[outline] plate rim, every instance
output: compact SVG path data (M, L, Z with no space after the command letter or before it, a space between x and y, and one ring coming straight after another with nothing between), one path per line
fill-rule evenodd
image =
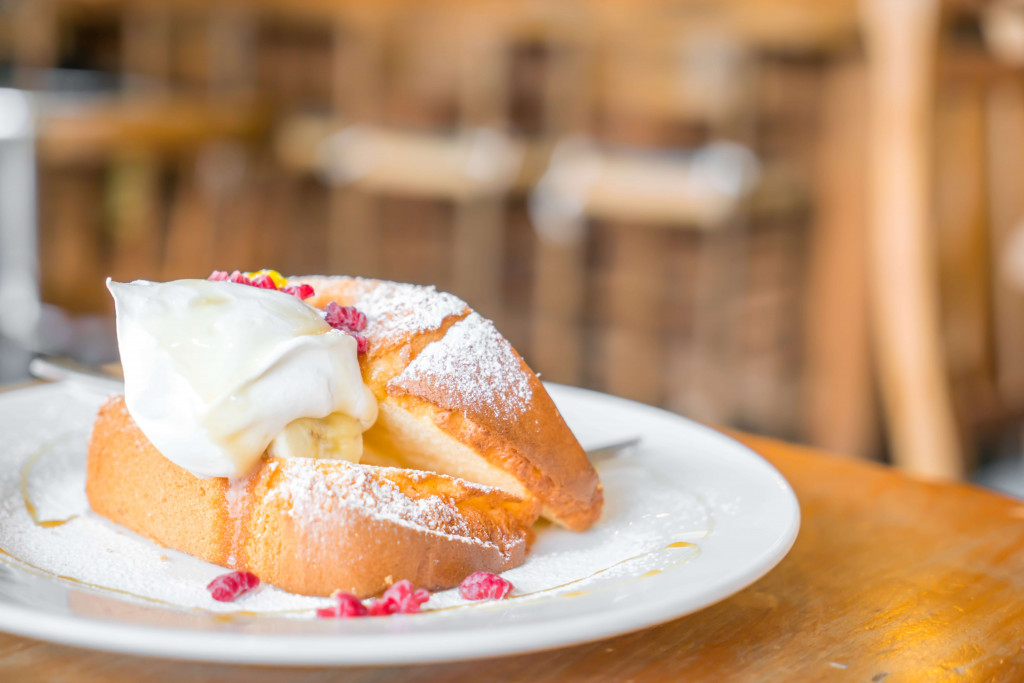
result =
M465 648L467 632L419 632L407 634L259 634L159 626L82 616L50 613L0 600L0 631L44 641L114 653L213 663L296 666L390 666L475 660L545 651L593 642L657 626L710 607L758 581L782 561L794 545L802 523L800 504L791 486L778 469L757 452L726 433L667 410L598 391L544 381L544 385L555 394L578 394L591 400L622 402L638 409L670 417L739 452L766 469L780 489L789 506L788 525L782 529L764 558L726 582L716 584L695 607L692 598L685 595L670 596L656 606L648 602L615 606L615 619L594 619L591 613L559 618L557 635L550 629L536 629L536 624L498 625L469 634L469 644L482 644L478 648ZM45 382L0 389L4 393L36 390L58 384ZM378 645L382 637L396 642L383 659ZM412 649L398 647L412 638L418 645ZM461 647L451 648L451 639L457 639ZM545 634L529 636L531 629Z

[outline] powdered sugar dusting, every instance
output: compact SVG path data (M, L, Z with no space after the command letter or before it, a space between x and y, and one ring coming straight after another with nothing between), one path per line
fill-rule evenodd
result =
M527 409L532 397L530 376L507 340L503 338L491 322L474 312L451 327L443 338L430 344L396 377L389 384L389 389L407 387L414 384L426 384L439 388L439 402L446 408L470 406L483 411L500 420L512 422Z
M357 298L354 305L367 316L368 324L365 334L371 343L420 332L439 329L447 317L464 314L467 310L466 303L454 295L439 291L434 287L384 281L359 281L366 285L365 294Z
M328 466L313 459L292 458L282 464L283 486L277 487L268 495L276 497L286 496L291 505L288 514L314 526L328 518L335 517L344 509L353 510L374 519L385 520L419 530L481 544L486 543L470 535L472 531L455 504L445 496L435 495L414 499L402 493L396 484L380 474L381 469L339 461Z

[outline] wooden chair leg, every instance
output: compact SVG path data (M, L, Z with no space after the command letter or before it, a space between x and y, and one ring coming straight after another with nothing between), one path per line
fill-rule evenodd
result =
M488 196L458 202L455 207L455 220L453 240L453 289L482 314L501 323L504 313L501 294L502 272L502 252L505 218L505 203L502 196Z
M335 77L333 103L337 120L346 124L372 121L378 113L381 93L384 17L369 17L356 7L338 16L335 24L333 53ZM332 272L375 277L381 276L381 241L378 197L348 185L331 188L328 213L328 262Z
M120 281L129 281L158 272L161 264L159 259L161 198L160 193L160 170L159 160L151 155L143 153L123 153L113 158L106 189L108 210L110 217L109 231L112 244L111 276Z
M603 324L593 331L596 344L593 380L600 382L599 387L616 395L656 405L665 403L665 372L667 351L665 341L665 288L671 285L668 277L669 269L671 228L645 226L621 222L608 222L601 231L609 255L604 278L606 283L599 291L600 308L605 309Z
M861 6L867 56L870 109L869 120L869 278L874 340L880 371L881 387L895 464L919 474L937 477L960 477L964 472L964 464L954 419L940 336L938 284L935 270L932 222L929 215L929 159L932 84L939 23L939 0L866 0Z
M373 195L353 187L337 187L331 189L328 213L328 261L332 272L371 277L380 277L382 248L379 217L379 199Z
M866 157L863 144L866 128L864 117L864 70L860 65L842 64L831 68L824 85L822 130L819 137L817 197L818 217L812 237L805 332L804 436L812 445L834 452L866 458L878 455L878 430L868 324L865 233L864 184Z
M739 392L735 389L742 378L737 366L741 361L739 350L740 327L737 323L736 304L744 288L749 266L749 258L738 225L725 225L703 235L695 263L693 331L689 362L689 375L683 403L687 415L695 419L714 424L726 424L735 420L739 413Z
M940 141L935 152L935 221L937 240L937 261L941 291L943 336L950 380L955 388L954 403L963 425L962 439L965 444L976 440L970 431L984 421L983 416L1001 413L995 382L991 313L993 297L989 246L991 227L986 201L987 185L993 182L986 171L986 93L983 85L957 79L944 83L937 99L934 140ZM965 453L970 467L972 453Z
M584 233L577 238L558 242L540 236L536 256L536 271L532 305L534 316L530 347L531 351L530 363L548 380L577 385L583 381L583 312L586 282Z
M179 165L169 216L163 266L163 279L173 279L185 277L204 277L215 269L233 268L233 264L223 262L216 249L216 226L209 213L209 204L205 201L192 173L193 165L184 160Z
M999 260L1005 254L1009 241L1021 228L1024 217L1024 195L1020 191L1020 180L1024 175L1024 94L1017 79L1008 79L992 85L987 105L989 189L988 208L991 224L991 258L996 264L992 285L994 349L997 385L1002 401L1019 402L1024 393L1024 356L1021 352L1021 342L1024 338L1024 291L1017 282L1013 282Z
M41 244L45 245L42 264L43 300L63 306L73 307L77 305L95 310L108 305L109 299L102 286L83 288L81 283L102 283L107 264L101 251L99 235L102 229L98 218L102 215L102 183L97 173L75 169L62 169L49 175L49 194L62 200L43 207L44 217L40 225L50 227L40 235Z
M504 320L501 286L502 282L502 250L505 233L506 203L504 193L496 191L482 196L471 196L456 200L454 216L452 275L453 289L484 315L495 320L501 326ZM510 37L502 32L502 24L486 14L484 21L465 19L456 34L460 45L459 106L459 124L465 128L483 126L499 129L505 128L508 105L507 78L507 51L503 48L510 43Z

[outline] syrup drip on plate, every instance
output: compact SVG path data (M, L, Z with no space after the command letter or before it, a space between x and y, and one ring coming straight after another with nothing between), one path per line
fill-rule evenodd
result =
M55 574L25 561L0 547L0 562L18 567L36 575L57 580L78 587L82 587L127 596L156 605L208 615L216 621L232 621L238 617L252 617L307 613L314 611L310 608L285 610L265 611L258 612L243 610L231 612L215 612L201 608L184 606L160 599L109 586L87 582L71 576Z
M584 577L579 578L559 585L523 594L511 595L500 601L463 604L431 609L427 608L421 612L438 612L480 607L501 605L513 600L535 597L555 592L587 581L618 567L668 550L680 548L691 548L695 550L684 558L661 569L655 569L638 576L619 582L603 586L590 590L575 591L557 594L555 598L566 598L575 597L607 590L661 574L666 570L688 563L700 555L700 548L697 544L685 541L677 541L659 549L627 558Z
M162 606L208 614L217 621L231 621L238 617L252 617L270 615L298 614L312 612L311 608L257 612L242 610L235 612L214 612L200 608L183 606L172 602L105 585L88 582L71 576L54 573L30 563L0 547L0 561L27 570L36 575L54 579L77 586L134 598L146 602ZM20 490L25 510L35 525L44 528L51 528L63 525L79 517L77 514L63 519L44 520L39 518L38 508L32 500L29 485L32 469L42 457L67 440L68 435L47 443L29 457L21 468L20 477ZM240 492L244 494L246 479L234 485L234 492L240 500Z
M37 507L30 498L29 481L32 469L41 457L52 450L67 438L65 437L56 439L46 444L28 458L22 467L20 475L20 489L25 509L34 524L41 527L48 528L60 526L75 519L79 515L73 515L64 519L43 520L39 519Z

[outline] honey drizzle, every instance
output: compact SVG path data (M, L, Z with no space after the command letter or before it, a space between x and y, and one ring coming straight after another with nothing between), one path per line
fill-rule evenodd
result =
M518 598L524 598L544 594L583 582L623 565L670 549L676 548L691 547L696 548L699 555L699 546L689 542L679 541L670 544L660 549L644 553L624 559L614 564L599 570L587 576L553 587L511 597ZM678 563L671 565L666 568L671 568L688 562L697 555L693 555ZM636 578L644 578L645 575ZM660 573L661 570L655 570Z
M301 608L260 612L241 610L229 612L216 612L199 607L188 607L153 597L137 594L130 591L88 582L70 576L56 574L32 564L14 555L5 549L0 547L0 562L10 565L18 565L36 575L58 580L75 586L84 587L106 592L110 592L135 598L149 603L207 615L218 621L231 621L239 617L271 616L312 612L315 608Z
M49 452L68 437L65 436L54 440L46 444L27 459L21 469L20 476L20 490L26 511L35 525L45 528L50 528L60 526L77 518L77 514L64 519L40 520L38 514L38 509L31 499L29 489L29 478L33 467L43 455Z
M662 569L651 570L640 576L591 590L567 592L555 597L562 598L570 598L598 592L625 585L660 574L664 571L688 563L700 555L700 546L694 543L683 541L677 541L657 550L651 551L627 558L584 577L577 579L552 587L517 595L512 595L499 602L454 605L446 607L425 609L421 612L439 612L470 608L477 608L504 604L509 601L542 595L563 589L589 580L622 565L671 549L689 547L694 548L697 552Z

